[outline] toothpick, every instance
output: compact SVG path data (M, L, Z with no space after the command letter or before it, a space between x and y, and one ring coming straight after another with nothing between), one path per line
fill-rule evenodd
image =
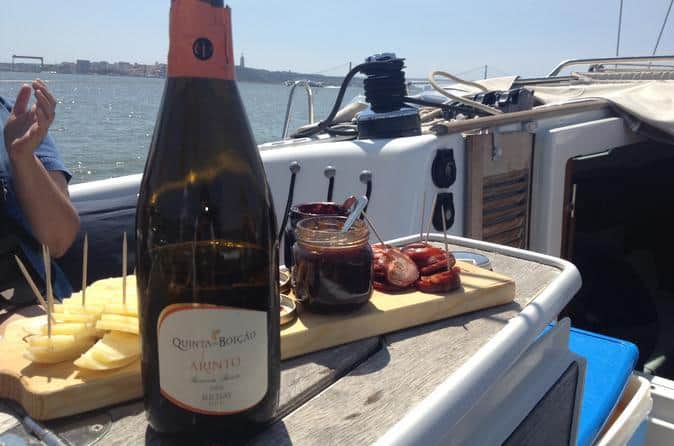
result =
M445 210L444 205L441 206L442 214L443 238L444 240L444 247L447 254L447 258L448 270L451 271L451 265L450 261L451 257L449 252L447 238L447 232L446 223Z
M123 304L126 305L126 290L127 268L127 235L126 230L123 235L123 248L122 271L123 277L122 275L123 281Z
M420 231L420 242L423 241L424 232L425 214L426 193L424 189L423 194L421 209Z
M433 215L437 202L437 193L434 197L433 202L431 207L431 211L429 215L429 219L427 225L427 229L425 238L425 242L428 243L431 225L433 219Z
M86 296L88 263L88 235L89 234L85 233L83 245L83 253L82 276L82 286L81 290L82 298L82 306L85 306L86 302Z
M26 281L34 294L36 298L48 314L48 315L55 324L55 320L48 310L48 305L46 301L45 301L29 273L22 261L15 254L14 258Z
M48 316L47 320L48 324L48 338L51 338L52 327L51 320L53 312L53 293L51 281L51 263L49 249L46 245L42 245L43 259L44 266L45 270L45 277L47 297L47 310Z
M368 215L363 211L361 215L362 215L374 233L376 237L382 246L386 246L386 245L381 237L378 233Z

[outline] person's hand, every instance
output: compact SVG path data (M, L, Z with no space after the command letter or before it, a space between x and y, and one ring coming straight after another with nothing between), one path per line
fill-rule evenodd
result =
M4 138L5 146L10 158L14 159L31 156L40 144L46 135L49 127L53 121L55 116L56 101L54 97L48 90L44 82L38 79L31 84L35 93L36 103L28 109L28 104L31 94L31 87L24 83L18 94L10 116L5 124L4 131Z

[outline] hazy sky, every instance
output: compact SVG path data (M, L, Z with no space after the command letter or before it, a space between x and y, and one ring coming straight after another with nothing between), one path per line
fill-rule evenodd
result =
M244 51L248 66L272 69L343 75L348 61L358 62L374 52L393 51L407 59L407 77L420 77L435 68L461 73L485 64L490 65L490 75L512 74L539 75L547 73L558 61L568 58L615 55L619 0L486 0L482 1L414 0L307 0L229 0L233 13L235 56ZM33 0L0 0L0 61L10 61L12 54L42 55L47 63L81 59L149 63L165 61L168 42L168 16L169 0L67 0L55 1ZM624 0L621 55L642 55L651 53L670 0ZM674 54L674 17L670 17L657 54ZM467 77L479 77L480 70L466 72Z

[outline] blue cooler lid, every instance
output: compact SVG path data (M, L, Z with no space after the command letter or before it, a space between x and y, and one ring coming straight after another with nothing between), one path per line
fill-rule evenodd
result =
M569 347L571 351L585 358L587 362L584 391L582 400L577 444L583 446L592 444L618 401L635 366L638 356L638 348L632 343L582 330L571 327L570 334Z

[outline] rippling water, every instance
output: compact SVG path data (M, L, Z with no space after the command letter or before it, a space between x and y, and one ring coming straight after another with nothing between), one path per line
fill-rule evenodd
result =
M50 74L42 73L38 77L45 79L58 100L56 119L50 131L67 165L73 172L73 183L83 182L141 172L143 168L163 90L164 79L146 78ZM261 143L280 139L287 100L290 88L281 85L261 84L240 82L239 87L257 142ZM13 100L23 82L30 82L35 75L28 73L0 72L0 96ZM317 119L325 117L333 105L338 89L334 88L319 88L315 91L315 114ZM291 129L307 122L307 101L303 91L296 91ZM350 88L345 97L345 102L359 94L359 89Z

